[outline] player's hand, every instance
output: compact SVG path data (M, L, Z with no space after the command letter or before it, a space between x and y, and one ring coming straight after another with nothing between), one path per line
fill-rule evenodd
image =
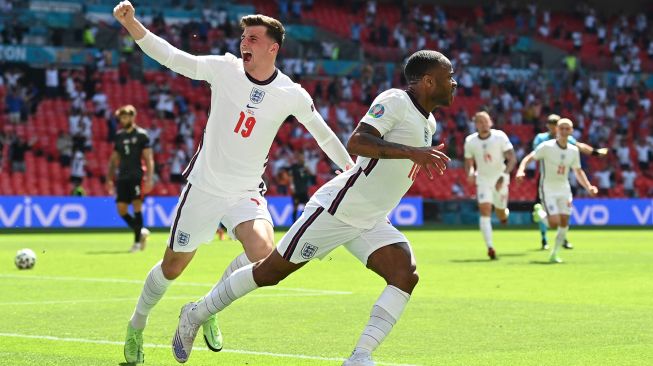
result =
M597 195L598 193L598 188L595 186L591 185L588 190L589 193L592 197Z
M412 152L410 159L412 161L419 167L424 169L430 180L434 179L433 171L442 176L447 167L447 163L451 160L446 154L441 151L444 147L444 143L439 145L434 147L415 148Z
M114 184L112 180L107 180L107 181L105 184L106 189L109 195L114 195L115 191L114 190Z
M608 148L600 148L596 150L596 151L599 157L606 157L608 153Z
M337 175L341 174L346 171L350 170L352 167L351 165L347 164L345 167L344 171L339 170L339 169L335 171L336 176Z
M143 187L142 185L143 194L147 194L151 192L153 187L153 183L151 177L150 179L146 178L145 180L144 178Z
M525 176L525 172L522 170L518 170L515 177L517 181L521 183L524 180Z
M124 27L126 23L134 20L135 10L133 6L130 1L126 0L127 1L121 1L118 5L114 7L113 15Z
M502 175L497 181L495 184L495 187L496 191L500 191L502 187L504 181L504 177Z

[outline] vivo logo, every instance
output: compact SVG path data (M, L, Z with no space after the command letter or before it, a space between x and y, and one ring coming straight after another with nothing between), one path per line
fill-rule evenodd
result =
M145 226L150 227L168 226L172 226L176 210L177 205L173 205L171 209L166 209L165 207L170 205L164 205L156 203L155 199L148 197L145 201L142 209Z
M52 205L49 209L45 209L39 203L32 203L31 197L25 197L22 204L17 204L11 209L0 205L0 222L5 227L51 227L57 221L57 226L70 227L83 227L87 220L87 213L86 209L83 205L74 203L56 204Z
M610 217L608 208L603 205L585 205L582 209L578 210L576 207L572 207L571 214L575 220L577 224L583 225L587 224L596 225L606 225L609 221Z

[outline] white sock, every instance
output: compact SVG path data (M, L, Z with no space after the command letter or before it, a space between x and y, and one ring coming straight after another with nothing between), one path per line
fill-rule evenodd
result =
M359 339L354 352L367 352L371 353L381 344L401 315L411 295L393 286L388 285L377 300L372 309L369 321Z
M551 254L552 256L557 254L558 250L561 248L564 243L569 227L563 227L559 226L557 232L555 244Z
M137 329L144 329L150 312L163 296L167 289L173 281L165 278L162 271L161 265L162 261L160 261L152 267L146 279L136 307L130 321L132 326Z
M234 259L225 270L220 280L220 282L224 281L225 279L231 275L234 271L247 265L251 263L247 257L245 253L242 253Z
M197 304L190 313L191 320L199 324L203 324L211 315L215 314L224 309L234 301L259 287L255 282L253 276L253 270L254 264L250 264L233 272L229 277L215 285L213 289L201 300Z
M491 218L487 216L481 216L480 219L480 228L487 247L492 248L493 247L492 242L492 231Z

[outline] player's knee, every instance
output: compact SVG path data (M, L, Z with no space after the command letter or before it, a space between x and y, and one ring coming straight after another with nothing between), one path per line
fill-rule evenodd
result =
M396 273L390 281L388 281L390 285L397 287L403 291L409 293L411 293L416 286L419 281L419 276L415 267Z
M173 262L164 262L166 261L162 262L161 267L164 277L168 280L174 280L177 278L182 274L184 267Z

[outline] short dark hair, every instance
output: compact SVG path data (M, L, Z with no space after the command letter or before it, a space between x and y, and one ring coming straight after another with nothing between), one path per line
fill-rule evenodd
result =
M242 30L249 26L263 26L267 28L266 34L277 42L281 48L285 37L285 30L281 22L274 18L265 15L259 14L253 14L242 17L240 21L240 26Z
M448 65L447 58L442 53L431 50L421 50L412 54L408 59L404 68L404 75L408 84L412 84L418 82L431 68L438 66L444 66Z

